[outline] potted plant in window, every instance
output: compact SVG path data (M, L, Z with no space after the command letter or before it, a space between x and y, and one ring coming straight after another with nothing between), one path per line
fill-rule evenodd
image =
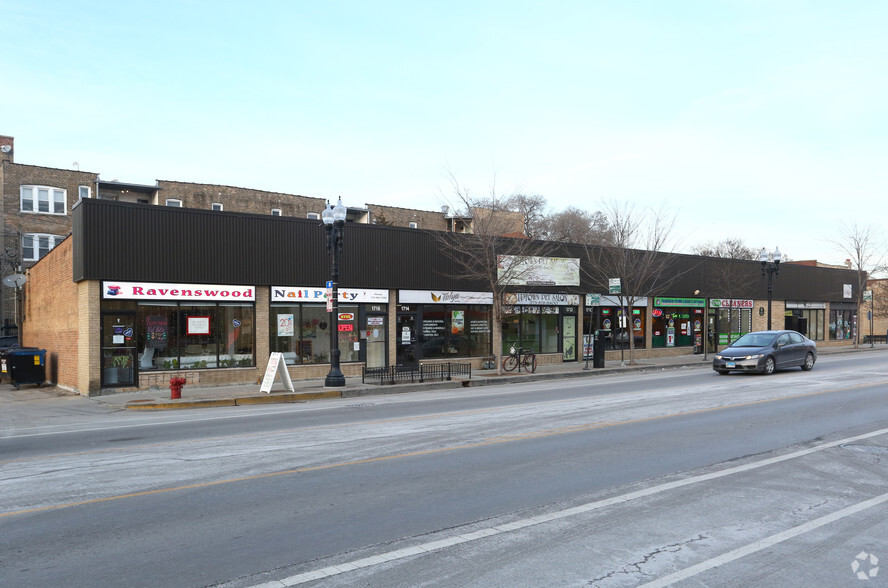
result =
M117 370L117 382L130 383L132 382L131 366L129 368L130 357L129 355L115 355L112 360L112 364Z
M118 368L114 362L115 361L115 357L106 352L104 361L103 380L104 385L114 385L118 383Z

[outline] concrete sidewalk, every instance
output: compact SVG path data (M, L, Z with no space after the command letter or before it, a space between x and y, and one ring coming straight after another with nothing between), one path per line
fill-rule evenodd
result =
M441 382L419 382L385 385L362 383L360 377L347 377L344 388L325 388L323 379L293 380L294 392L287 391L280 381L276 381L270 393L261 393L259 384L210 387L186 385L182 390L181 399L171 400L169 389L154 389L90 397L97 403L132 410L156 410L298 402L327 398L350 398L375 395L536 381L552 378L593 377L635 371L658 369L701 368L711 369L712 354L683 356L638 360L635 366L628 365L628 352L624 366L618 361L608 361L605 367L596 369L582 362L540 366L534 374L512 372L497 376L495 370L473 370L471 379L457 379ZM818 350L820 356L829 354L888 350L886 344L873 347L865 346L855 350L853 346L825 347Z

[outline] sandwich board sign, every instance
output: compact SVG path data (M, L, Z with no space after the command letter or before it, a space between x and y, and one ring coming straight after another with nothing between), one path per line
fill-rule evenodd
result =
M265 374L261 385L260 392L270 393L277 374L280 373L282 382L287 390L294 392L295 390L284 360L283 353L279 352L271 352Z

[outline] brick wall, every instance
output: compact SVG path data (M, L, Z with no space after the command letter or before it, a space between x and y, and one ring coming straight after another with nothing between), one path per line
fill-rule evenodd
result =
M411 222L418 223L416 228L428 230L444 231L448 230L448 223L442 211L427 211L372 204L366 204L371 212L371 222L384 222L383 224L400 227L409 227Z
M67 238L27 272L29 278L24 287L24 303L26 319L22 326L22 346L36 346L40 344L46 351L46 380L64 388L77 389L80 364L78 340L79 324L78 286L71 280L72 239Z
M20 263L26 268L34 262L21 262L21 236L26 233L38 233L62 236L70 235L72 222L71 209L79 199L79 185L89 185L94 195L97 174L90 172L84 172L10 163L0 163L0 228L0 253L11 252L10 256L4 256L2 271L4 276L17 270L16 266ZM26 212L22 212L20 202L22 185L36 185L52 187L66 190L66 215ZM13 292L8 288L0 286L3 290L2 303L0 307L0 320L13 317Z
M159 180L158 204L164 205L167 199L177 199L182 201L182 207L211 210L213 203L223 203L223 211L270 215L273 208L280 209L282 216L305 218L309 212L320 214L326 206L326 199L228 186Z

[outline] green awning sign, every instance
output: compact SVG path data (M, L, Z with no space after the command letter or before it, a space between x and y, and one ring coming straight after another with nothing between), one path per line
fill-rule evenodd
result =
M706 300L699 298L684 298L662 297L655 297L655 306L668 307L684 307L705 308Z

